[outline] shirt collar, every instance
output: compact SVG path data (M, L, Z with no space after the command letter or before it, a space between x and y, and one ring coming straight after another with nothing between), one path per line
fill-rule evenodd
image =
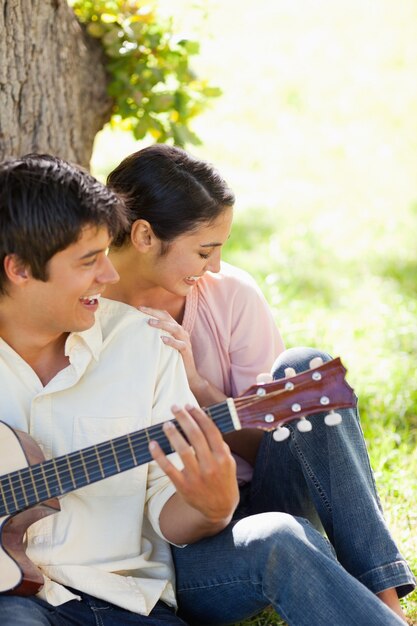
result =
M69 334L65 344L65 355L69 357L75 346L83 345L88 349L95 360L98 361L103 342L102 330L98 319L97 318L93 326L87 330L80 332L73 332Z

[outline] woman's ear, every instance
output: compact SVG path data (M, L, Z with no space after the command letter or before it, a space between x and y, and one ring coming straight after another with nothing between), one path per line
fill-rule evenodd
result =
M4 259L4 270L7 277L10 282L16 285L21 285L25 283L31 275L31 274L27 267L19 257L15 254L8 254Z
M156 243L157 239L149 222L143 219L139 219L134 221L131 227L131 240L132 244L138 251L147 253Z

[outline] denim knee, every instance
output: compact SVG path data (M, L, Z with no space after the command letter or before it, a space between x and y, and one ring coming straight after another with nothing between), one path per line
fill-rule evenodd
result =
M327 353L318 349L307 347L295 347L286 350L278 356L271 370L274 379L284 378L285 374L285 370L287 367L291 367L298 373L310 369L310 361L316 357L320 357L325 363L333 358Z
M251 516L239 521L235 526L234 533L236 541L244 545L247 552L248 559L252 561L252 572L259 571L261 579L275 571L274 579L279 571L286 576L290 567L298 568L300 563L306 559L309 552L314 556L318 551L334 559L334 553L328 541L306 519L293 516L289 514L280 512L268 512Z

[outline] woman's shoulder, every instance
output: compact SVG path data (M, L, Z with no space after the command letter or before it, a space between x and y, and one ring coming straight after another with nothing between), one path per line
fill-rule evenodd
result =
M246 270L222 261L220 271L216 273L207 272L199 282L200 286L211 291L220 293L222 291L229 294L243 290L245 292L251 291L255 290L258 294L260 290L255 280Z

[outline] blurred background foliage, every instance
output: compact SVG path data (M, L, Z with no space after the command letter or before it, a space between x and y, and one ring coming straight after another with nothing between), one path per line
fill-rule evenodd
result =
M162 142L170 141L180 146L199 143L199 137L190 129L189 122L204 110L209 99L220 95L220 89L197 77L190 65L190 57L199 53L199 42L178 34L175 30L171 18L162 16L158 11L158 3L154 0L68 0L79 20L84 25L89 35L100 40L107 58L106 68L110 79L108 91L114 102L112 116L110 123L111 127L130 131L136 140L151 137L153 141Z
M193 62L195 71L220 87L224 94L189 125L203 142L191 152L216 164L237 194L235 224L223 258L252 272L264 290L287 345L314 345L341 356L349 371L347 376L359 395L362 423L386 516L403 553L417 573L417 365L417 174L417 3L413 0L298 0L227 0L159 0L160 13L174 16L175 31L200 42L201 49ZM101 180L127 154L152 142L152 137L138 143L128 134L106 128L97 137L91 168ZM251 622L254 626L269 626L282 623L268 611ZM408 615L417 622L417 593L403 601Z

